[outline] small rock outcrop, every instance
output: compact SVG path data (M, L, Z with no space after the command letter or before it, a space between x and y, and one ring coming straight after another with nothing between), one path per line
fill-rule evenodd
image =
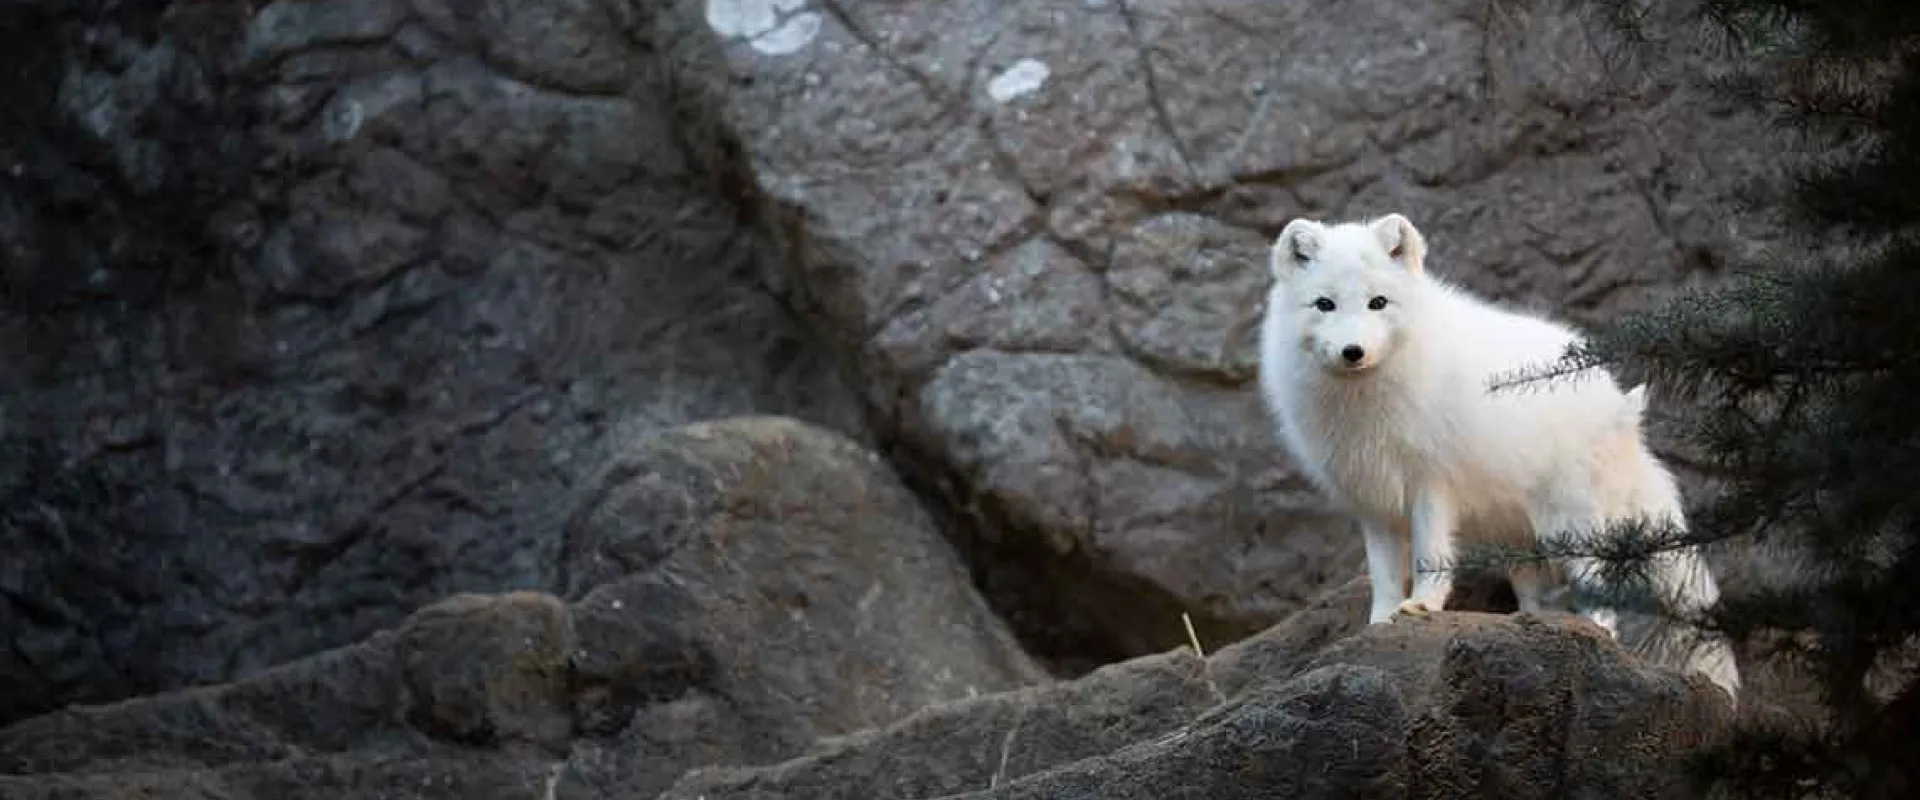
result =
M1465 800L1472 798L1685 797L1684 759L1728 730L1733 708L1724 693L1701 678L1685 678L1623 654L1602 631L1574 617L1447 612L1427 620L1377 627L1327 640L1320 610L1275 627L1203 661L1186 649L1103 668L1077 681L934 708L886 729L832 743L802 758L772 767L699 769L677 784L662 800L826 800L830 798L1260 798L1264 797Z

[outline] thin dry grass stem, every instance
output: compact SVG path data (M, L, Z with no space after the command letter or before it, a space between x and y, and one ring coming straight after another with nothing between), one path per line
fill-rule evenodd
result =
M1190 617L1186 612L1182 612L1181 617L1191 645L1197 656L1203 659L1207 657L1200 643L1195 629L1191 622Z
M1225 697L1214 680L1211 674L1210 664L1207 660L1207 655L1200 642L1189 615L1183 611L1181 616L1191 647L1200 661L1201 670L1208 687L1216 702L1224 702Z

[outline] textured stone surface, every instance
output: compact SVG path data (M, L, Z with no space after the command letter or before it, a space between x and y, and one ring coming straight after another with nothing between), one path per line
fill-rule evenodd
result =
M833 362L763 288L769 252L743 213L727 148L657 60L635 5L616 14L595 3L350 2L8 4L0 28L24 70L0 79L0 387L0 513L0 624L14 640L0 655L0 721L74 700L101 700L228 679L359 638L451 592L557 588L562 525L576 487L620 433L739 413L787 413L864 437L860 409Z
M616 443L619 456L571 516L572 576L597 586L572 603L542 592L455 596L421 609L393 630L235 682L50 713L0 728L0 797L116 797L157 789L187 797L378 796L406 784L408 797L652 797L692 766L765 764L796 756L816 740L889 724L923 707L1010 690L1045 678L965 579L965 568L909 494L872 454L846 438L784 418L749 417L692 425Z
M1721 253L1766 242L1768 225L1718 213L1715 206L1774 169L1759 121L1686 85L1716 66L1678 49L1629 66L1604 59L1605 36L1552 4L1316 4L1210 0L813 2L785 4L821 17L806 43L784 54L735 38L718 60L695 36L682 36L673 61L720 99L781 230L795 298L859 363L868 404L915 479L941 492L965 520L991 591L1036 647L1054 656L1153 652L1185 638L1177 614L1187 610L1209 636L1238 637L1283 617L1359 564L1359 543L1279 456L1251 391L1265 245L1288 219L1406 213L1429 234L1435 270L1494 295L1587 322L1645 302L1665 287L1712 277ZM661 22L696 31L702 3L683 0Z
M1684 678L1625 654L1598 629L1572 616L1531 617L1448 611L1427 621L1335 631L1311 609L1204 660L1184 650L1109 666L1073 682L944 705L885 728L827 743L800 758L770 767L697 769L662 796L674 800L749 800L878 797L1104 797L1359 797L1440 799L1498 797L1685 797L1681 767L1687 755L1725 734L1732 715L1725 695L1701 677ZM1345 590L1321 599L1324 606L1347 606Z
M936 618L967 615L979 600L940 610L861 603L806 566L806 551L739 522L755 503L725 494L693 503L710 511L697 536L642 571L612 580L573 605L539 593L456 597L422 610L396 630L232 684L53 714L0 729L0 792L9 798L268 797L692 798L1179 797L1678 797L1682 759L1724 734L1731 714L1724 694L1700 676L1685 677L1626 655L1605 633L1576 617L1447 612L1391 625L1357 626L1351 620L1364 605L1364 581L1351 581L1280 624L1201 659L1187 648L1110 665L1070 682L955 692L1004 657L991 645L967 651ZM836 452L788 423L746 420L658 435L627 451L772 452L790 444L819 458ZM807 614L856 614L816 628L786 613L792 588L816 598ZM873 638L891 637L890 663L872 668ZM793 466L777 460L713 458L715 466ZM663 494L636 471L623 482L644 497ZM801 521L791 538L818 542L822 532ZM555 663L569 672L564 690L545 678ZM889 580L927 580L905 562ZM559 741L541 720L571 718ZM848 686L852 672L890 692ZM723 543L739 570L715 563ZM925 708L891 719L893 709L916 702ZM779 643L748 654L741 640ZM683 484L683 496L701 498L699 481ZM599 529L594 541L615 542L619 532ZM799 644L801 629L828 641ZM822 581L795 587L795 573ZM581 523L604 517L584 506Z
M465 0L160 3L22 1L0 8L0 35L15 65L0 87L0 550L26 555L0 565L0 626L19 633L0 660L0 720L81 702L229 680L360 638L452 593L542 590L572 602L595 587L565 540L576 501L633 432L744 412L792 414L874 444L927 497L992 601L1035 651L1072 670L1177 645L1189 612L1205 641L1232 641L1282 619L1355 571L1360 544L1278 455L1250 387L1264 244L1289 217L1407 213L1429 233L1435 269L1489 293L1592 321L1679 283L1712 278L1723 253L1766 244L1768 224L1720 212L1735 189L1771 174L1773 149L1754 118L1687 86L1718 67L1683 49L1623 68L1598 56L1605 42L1552 4L1354 2L1333 7L1240 0L677 0L655 3Z
M1045 679L969 582L956 552L936 533L927 514L876 456L845 439L781 419L751 418L691 425L623 447L568 526L570 587L599 586L576 605L576 626L593 639L576 658L577 714L592 734L577 744L558 789L565 798L617 796L650 797L692 764L777 762L820 738L889 723L932 703L1003 690Z
M1002 796L1240 796L1416 797L1672 796L1680 758L1723 732L1729 714L1723 695L1705 681L1642 665L1580 620L1448 612L1427 621L1351 630L1325 624L1326 611L1350 612L1363 599L1349 586L1288 621L1202 660L1184 649L1109 666L1075 681L941 700L938 682L920 684L925 710L862 731L822 735L847 718L883 719L890 702L849 702L831 694L855 649L811 659L834 669L813 671L807 704L793 706L779 676L799 674L789 653L764 652L759 662L729 661L721 634L683 646L712 654L716 671L754 676L741 684L673 669L672 646L656 626L683 617L670 601L636 613L628 577L570 607L545 595L463 596L423 609L397 631L237 683L40 717L0 730L0 790L20 798L103 798L158 793L182 797L442 797L769 798ZM637 693L623 697L629 730L607 735L609 675ZM894 652L953 665L952 644L927 636ZM685 572L681 603L715 603L708 589L725 582ZM801 734L821 736L811 747L788 746L789 761L747 767ZM570 734L552 742L541 725L498 723L572 717ZM569 691L543 689L547 663L570 669ZM903 674L891 702L908 702L916 679ZM675 557L656 571L679 572Z
M1207 675L1205 662L1187 649L1106 666L1078 680L1025 689L927 709L895 724L822 743L806 756L767 768L725 766L697 769L661 796L661 800L842 797L933 798L993 786L1067 762L1102 755L1132 744L1171 733L1222 699Z

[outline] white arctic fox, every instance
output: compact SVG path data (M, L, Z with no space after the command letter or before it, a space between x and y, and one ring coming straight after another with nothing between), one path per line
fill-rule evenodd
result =
M1391 214L1369 222L1325 223L1299 218L1286 225L1269 251L1272 277L1261 334L1260 387L1285 449L1320 488L1357 519L1363 533L1372 597L1370 624L1441 609L1448 595L1456 537L1465 533L1525 547L1531 538L1585 534L1628 519L1685 525L1676 480L1643 443L1644 386L1623 393L1602 369L1502 391L1489 391L1492 380L1557 361L1580 337L1565 325L1494 306L1424 272L1425 238L1403 215ZM1716 582L1697 549L1662 554L1651 569L1657 589L1687 610L1701 609L1719 597ZM1736 697L1740 681L1731 651L1722 638L1693 645L1684 662ZM1516 568L1510 575L1521 610L1538 611L1553 579L1551 570ZM1591 559L1569 559L1564 572L1576 582L1599 578ZM1614 611L1591 608L1584 614L1617 636ZM1410 597L1404 587L1410 555L1415 572Z

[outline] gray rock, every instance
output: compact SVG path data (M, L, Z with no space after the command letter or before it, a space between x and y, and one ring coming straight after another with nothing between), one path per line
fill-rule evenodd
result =
M964 566L911 496L871 453L844 437L785 418L749 417L686 426L614 444L619 454L571 519L571 576L597 586L572 603L542 592L455 596L421 609L395 629L228 684L174 691L108 705L79 706L0 727L0 795L10 797L110 797L159 788L188 797L378 796L398 785L424 797L652 797L693 766L773 763L799 755L817 740L890 724L923 707L1007 691L1045 678L965 579ZM1113 715L1104 706L1069 713Z
M1493 797L1685 797L1684 759L1725 734L1733 716L1726 695L1700 676L1684 677L1626 654L1599 629L1575 617L1446 612L1421 621L1331 630L1317 611L1307 611L1201 661L1189 649L1108 666L1076 681L935 707L886 728L826 743L800 758L769 767L696 769L663 796L672 800L825 800L829 798L1033 797L1038 798L1289 797L1470 798ZM1323 598L1319 608L1344 607L1355 593L1345 589Z
M1237 638L1276 622L1349 575L1360 561L1357 542L1280 456L1253 395L1254 333L1265 284L1265 245L1289 218L1409 214L1433 241L1433 269L1480 291L1587 323L1644 303L1670 286L1712 277L1721 261L1767 243L1775 222L1721 213L1737 191L1776 176L1775 148L1761 120L1695 88L1694 79L1725 69L1679 38L1634 66L1607 61L1605 33L1554 4L1518 8L1473 2L1341 4L938 0L791 3L792 28L720 21L729 38L719 58L704 39L710 3L681 0L662 16L679 70L722 106L775 216L796 302L858 362L881 436L902 443L897 460L953 508L992 595L1040 653L1097 658L1160 651L1182 641L1181 610L1211 636Z
M1319 669L1276 687L1264 687L1199 718L1183 730L1102 756L1074 763L997 789L957 797L1059 798L1074 797L1125 798L1203 797L1210 798L1397 798L1426 795L1411 794L1404 756L1406 715L1400 696L1377 669L1344 666Z
M935 530L928 515L875 455L846 439L774 417L690 425L624 446L568 527L571 582L577 586L600 585L574 607L584 642L577 660L578 712L591 735L577 743L558 788L562 797L651 797L693 765L771 763L792 756L817 739L887 724L932 703L999 691L1046 679L968 581L959 557Z
M450 593L560 588L564 524L575 490L627 428L652 429L731 414L788 413L864 439L862 415L835 362L764 288L772 255L737 191L741 169L646 43L645 4L610 17L598 3L353 2L10 4L0 25L23 70L0 79L0 295L0 552L0 621L13 645L0 650L0 723L60 705L226 681L361 638Z
M1205 662L1186 649L1106 666L1078 679L931 707L894 724L823 742L805 756L770 767L717 766L694 770L661 796L661 800L811 798L938 797L997 785L1073 761L1097 756L1171 733L1222 699L1207 673Z
M543 800L550 797L554 767L529 759L508 758L486 751L437 750L429 757L398 759L347 755L299 756L273 762L249 763L208 770L175 770L121 774L105 773L43 777L0 776L0 792L12 800L113 800L131 797L163 797L181 800L232 800L236 798L284 798L288 800L382 800L395 797L438 798L468 798L472 800Z
M998 609L1053 664L1074 670L1179 644L1188 612L1205 641L1232 641L1286 618L1353 573L1360 544L1279 455L1250 387L1264 244L1289 217L1408 213L1430 234L1435 269L1480 290L1590 321L1714 273L1723 255L1765 245L1772 225L1719 212L1736 187L1773 175L1775 149L1755 118L1688 86L1723 66L1676 47L1638 73L1610 68L1576 18L1551 5L1492 14L1483 2L1323 7L1270 3L933 0L754 3L452 0L170 4L36 1L0 9L0 35L19 67L0 77L0 465L0 551L27 554L0 567L0 626L17 633L0 666L0 721L61 706L231 680L362 638L449 594L537 589L573 602L597 586L566 540L574 500L634 433L732 414L785 413L880 448L927 497Z

